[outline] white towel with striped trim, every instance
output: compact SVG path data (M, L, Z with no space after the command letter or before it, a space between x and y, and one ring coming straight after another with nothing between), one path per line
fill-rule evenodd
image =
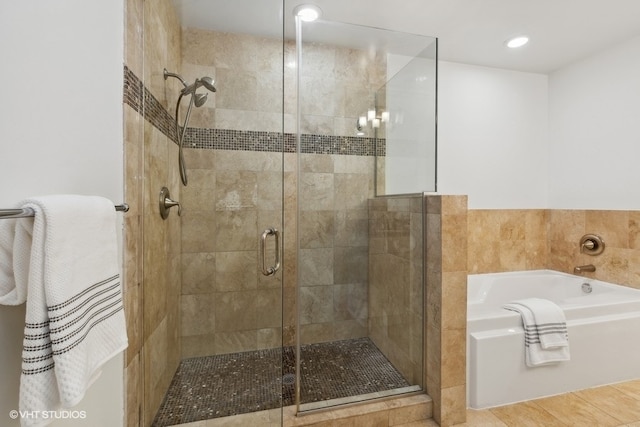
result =
M10 272L3 272L3 279L10 275L12 279L0 288L0 304L21 304L26 296L26 319L20 392L20 410L33 415L41 412L73 407L81 401L92 382L97 378L104 363L126 348L127 342L117 250L115 211L113 203L107 199L95 196L57 195L27 199L20 206L34 209L35 217L4 221L0 226L0 266ZM21 419L22 426L38 426L50 424L51 420L36 416Z
M570 360L570 356L567 325L564 313L558 305L549 300L538 298L528 298L514 301L502 307L520 313L523 323L525 335L525 359L527 366L533 367Z

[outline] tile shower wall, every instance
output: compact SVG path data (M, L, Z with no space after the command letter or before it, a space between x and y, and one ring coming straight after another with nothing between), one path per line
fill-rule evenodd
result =
M295 43L289 40L283 45L282 40L189 28L184 30L182 38L183 61L182 70L184 74L193 77L207 75L214 76L218 90L215 97L215 103L209 102L203 107L194 111L191 126L201 128L278 132L283 132L282 115L284 111L284 133L295 133L296 94L295 90L296 74ZM302 110L301 123L302 133L320 135L355 136L356 119L374 106L375 91L386 83L386 59L380 53L372 57L370 52L306 42L303 47L303 54L301 106ZM365 129L366 137L374 137L371 129ZM284 63L284 98L283 93L283 59Z
M182 357L191 357L277 347L281 346L282 324L280 309L282 297L281 272L274 277L263 276L259 271L258 238L262 230L270 226L280 228L282 205L282 153L217 150L200 150L188 149L185 154L185 160L188 165L190 184L182 189L182 264L183 280L181 313ZM267 254L268 259L273 259L273 254Z
M142 331L143 315L141 308L142 302L142 259L143 255L142 238L143 204L142 200L143 190L144 161L143 140L144 119L141 114L141 109L131 106L128 94L129 88L125 77L124 97L124 166L125 170L124 185L124 196L130 208L124 218L124 231L123 248L124 256L123 273L125 286L123 295L129 345L126 351L125 362L125 425L139 427L143 425L141 419L144 396L144 388L142 360L143 330ZM143 67L143 23L144 5L142 0L126 0L125 5L125 62L137 75L142 75Z
M183 29L182 41L183 56L181 70L186 79L207 75L213 77L218 91L203 107L195 110L190 123L191 127L237 130L282 132L283 92L283 79L282 74L283 48L282 39L271 39L239 34L224 33L191 28ZM293 118L289 114L287 122L293 123ZM295 97L286 101L295 103Z
M300 221L298 228L300 234L299 275L301 342L310 343L367 336L368 299L368 220L367 201L374 193L373 180L374 156L354 156L301 154Z
M374 154L383 144L371 138L353 138L355 120L373 103L373 94L384 82L384 69L379 58L371 59L363 52L314 44L304 48L309 66L303 77L305 88L313 88L313 92L303 94L301 181L296 183L297 163L293 154L286 154L284 177L281 172L282 152L295 153L294 125L295 99L295 67L285 69L285 96L283 101L282 63L294 60L294 47L290 42L283 48L282 41L243 35L186 29L182 35L183 71L185 77L213 75L218 90L202 108L193 111L187 143L187 160L191 184L183 190L183 277L182 328L184 357L278 346L283 335L285 345L295 344L297 260L300 266L301 337L303 344L367 336L367 199L373 196ZM284 221L284 295L278 295L277 280L263 277L257 269L257 237L266 226L278 226L282 199L282 178L285 184ZM295 253L297 184L300 188L300 260ZM318 91L320 86L340 95L335 99ZM282 299L284 303L283 323L276 315ZM326 101L318 107L320 96ZM210 313L202 322L203 312Z
M411 384L423 385L423 326L424 322L423 271L424 260L423 237L423 195L402 197L381 197L369 200L369 322L369 336L376 345Z
M157 194L162 186L169 187L173 195L179 196L179 179L175 168L164 167L177 159L177 148L170 137L153 125L152 112L158 114L159 106L165 109L175 99L167 99L162 71L164 67L178 68L180 60L180 27L170 0L126 0L126 35L124 105L125 139L125 196L131 208L125 219L125 273L126 278L125 301L130 344L126 358L126 426L150 425L178 364L180 356L179 316L180 278L180 221L175 215L166 221L161 221L157 207ZM166 92L178 93L179 87L168 81Z
M144 410L144 423L149 425L162 400L180 360L180 337L179 333L180 315L179 306L181 281L180 266L181 241L180 220L174 213L165 221L161 219L158 210L158 194L162 186L167 186L174 198L180 199L179 175L176 167L166 167L175 163L178 155L177 148L171 139L157 127L152 125L151 116L158 113L158 109L145 108L144 151L143 236L144 253L143 260L143 288L144 338L143 351L145 403ZM144 82L151 95L166 109L173 105L181 87L178 81L164 81L163 68L178 68L180 61L180 25L170 0L145 1L144 27ZM145 105L154 105L145 98Z
M258 270L257 236L268 226L279 227L282 198L282 153L219 150L186 150L186 159L190 173L190 185L182 189L184 212L182 217L183 255L182 319L183 357L225 353L280 346L282 333L279 309L281 302L280 275L285 273L285 345L294 345L296 271L295 266L295 159L294 155L285 155L285 216L289 231L285 236L284 270L275 277L264 277ZM367 297L368 235L366 202L373 192L372 183L373 156L358 156L302 154L300 233L301 238L300 289L302 342L310 343L367 336Z

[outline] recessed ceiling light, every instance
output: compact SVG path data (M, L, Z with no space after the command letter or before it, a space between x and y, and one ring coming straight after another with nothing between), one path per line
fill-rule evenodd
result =
M529 42L529 37L527 36L522 35L520 36L513 37L509 39L504 43L510 48L517 48L523 46Z
M299 5L293 10L294 16L299 16L301 20L305 22L311 22L316 20L320 17L321 13L320 8L314 5L306 4L302 4L304 5Z

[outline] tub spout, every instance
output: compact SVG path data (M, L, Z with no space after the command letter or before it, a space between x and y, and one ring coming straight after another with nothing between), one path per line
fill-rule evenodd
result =
M579 274L585 272L594 272L596 271L596 267L592 264L587 264L589 265L576 266L574 269L574 274Z

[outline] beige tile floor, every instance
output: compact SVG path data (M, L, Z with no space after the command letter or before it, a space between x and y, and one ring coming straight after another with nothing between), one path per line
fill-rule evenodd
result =
M631 427L640 427L640 380L584 390L485 410L467 410L467 422L456 426L493 427L547 427L564 426L587 427L614 427L618 426ZM436 427L437 423L432 420L410 423L397 427Z

